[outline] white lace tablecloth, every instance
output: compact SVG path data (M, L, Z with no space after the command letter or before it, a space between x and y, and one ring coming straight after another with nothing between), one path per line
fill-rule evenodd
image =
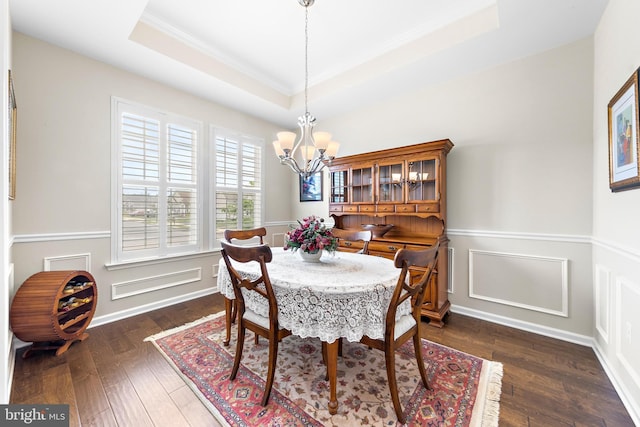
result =
M337 251L334 255L324 253L319 263L303 262L299 254L272 247L273 259L267 266L278 304L280 326L301 337L317 337L329 344L342 336L350 341L359 341L364 334L375 339L384 338L385 318L387 309L400 273L391 260L379 257ZM220 259L217 282L219 291L230 300L235 298L229 275L224 260ZM266 299L252 291L249 297L245 297L246 306L260 315L268 316L268 305ZM259 265L256 261L244 264L234 262L234 267L241 273L256 279L259 275ZM398 309L397 317L410 313L409 300Z

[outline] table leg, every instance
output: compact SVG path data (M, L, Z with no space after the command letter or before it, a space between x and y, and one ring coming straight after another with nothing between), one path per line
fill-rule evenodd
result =
M338 408L338 404L336 394L337 372L337 364L338 354L339 340L336 340L331 343L327 343L327 369L329 378L330 392L330 397L328 405L329 413L333 415L337 414Z
M232 312L232 308L233 302L230 298L224 297L225 306L226 328L226 339L223 343L224 346L228 346L230 341L231 335Z

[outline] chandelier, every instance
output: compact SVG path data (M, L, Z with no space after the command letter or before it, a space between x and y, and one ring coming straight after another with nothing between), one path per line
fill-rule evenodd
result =
M308 8L313 5L315 0L298 0L299 4L305 7L305 86L304 90L305 108L305 113L297 119L300 130L300 138L296 141L296 133L284 131L276 133L278 140L273 142L273 146L281 164L286 164L296 173L306 178L322 170L325 165L334 159L340 144L331 140L331 134L327 132L313 132L316 118L308 112Z

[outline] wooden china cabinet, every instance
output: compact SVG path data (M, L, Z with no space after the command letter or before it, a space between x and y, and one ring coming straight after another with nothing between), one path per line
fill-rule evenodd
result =
M450 308L448 297L448 239L446 233L446 156L454 145L449 139L430 142L342 157L334 160L329 168L330 182L329 210L338 228L361 229L363 224L394 224L393 228L381 237L375 237L369 245L369 254L393 259L398 249L405 248L424 248L440 242L437 268L423 302L422 315L430 319L429 325L440 327L444 325L444 319ZM342 242L339 250L356 251L362 247L356 242ZM416 270L414 276L421 272Z

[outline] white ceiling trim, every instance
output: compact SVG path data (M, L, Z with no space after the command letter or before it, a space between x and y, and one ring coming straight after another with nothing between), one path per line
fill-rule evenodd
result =
M291 102L290 97L231 67L214 57L144 22L140 21L129 36L130 40L181 63L203 72L217 79L260 98L286 109L290 107Z
M485 33L499 28L498 5L494 3L488 7L465 16L426 34L416 38L416 32L406 33L384 45L373 55L369 55L367 60L361 59L353 62L349 69L342 66L334 67L333 71L317 78L317 82L309 85L309 101L329 96L349 87L366 82L396 69L404 67ZM129 40L191 67L282 108L295 109L304 105L304 94L303 89L296 94L288 93L284 87L276 82L256 73L210 46L149 13L144 13L130 35Z

